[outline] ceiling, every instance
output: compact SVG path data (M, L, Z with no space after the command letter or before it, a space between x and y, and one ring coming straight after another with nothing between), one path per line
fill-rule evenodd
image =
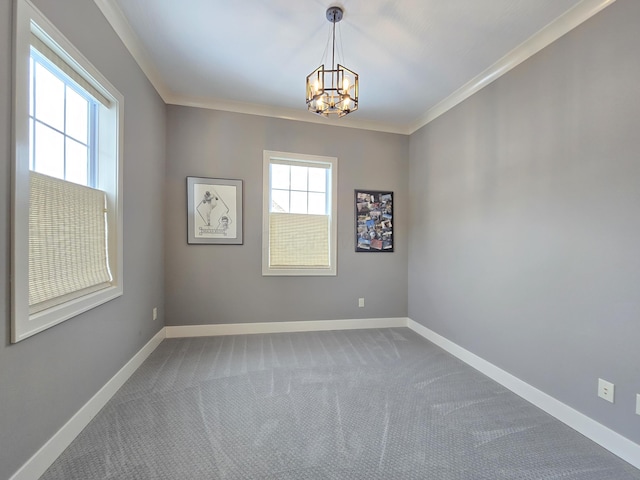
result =
M341 0L94 0L122 39L162 97L169 104L188 105L401 133L411 133L602 9L615 0ZM322 63L332 26L325 16L326 8L339 4L344 10L344 19L336 25L337 49L345 54L338 57L343 64L360 75L360 105L357 111L341 119L324 119L308 112L305 103L305 77Z

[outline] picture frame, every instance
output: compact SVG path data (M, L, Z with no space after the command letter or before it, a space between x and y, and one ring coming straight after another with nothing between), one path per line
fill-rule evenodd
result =
M393 191L371 190L364 190L356 189L354 193L355 207L355 252L386 253L394 251L393 225Z
M226 179L189 176L187 180L187 244L243 244L243 181L236 179Z

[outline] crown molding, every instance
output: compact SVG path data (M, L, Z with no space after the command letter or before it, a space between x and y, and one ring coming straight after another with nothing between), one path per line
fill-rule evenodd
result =
M413 133L479 91L552 43L590 18L608 6L615 2L615 0L584 0L544 27L495 63L465 84L449 96L430 109L413 123L408 130L408 135Z
M345 118L322 117L311 113L307 110L269 106L258 104L233 101L221 99L183 96L179 95L170 95L164 99L167 104L216 110L237 113L247 114L326 125L407 135L409 133L406 125L397 125L360 119L357 119L357 111Z
M133 57L135 61L161 97L166 103L167 99L170 94L170 90L162 79L159 73L139 38L129 23L121 9L115 0L94 0L94 2L100 10Z
M400 134L408 134L407 125L394 125L386 123L348 118L339 119L325 118L310 114L306 109L302 110L226 100L222 99L189 97L172 93L158 72L139 38L129 23L121 9L115 0L93 0L96 4L165 103L175 105L194 107L255 115L320 124Z
M115 0L94 0L94 1L166 104L170 104L218 110L313 123L407 135L410 135L479 91L590 18L616 1L614 0L584 0L550 23L492 65L434 106L412 123L396 125L366 120L361 120L356 117L339 119L325 118L310 114L305 110L277 107L218 99L189 97L173 94L162 79L142 44Z

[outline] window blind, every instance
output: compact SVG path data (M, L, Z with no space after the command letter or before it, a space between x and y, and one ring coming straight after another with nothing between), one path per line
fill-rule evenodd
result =
M32 314L111 286L112 277L108 267L106 213L106 194L102 191L37 173L32 171L30 175L29 240L29 313Z
M313 268L330 267L329 233L330 229L330 217L326 215L313 215L278 213L269 213L269 233L270 237L269 252L269 266L273 268L302 268L306 267Z

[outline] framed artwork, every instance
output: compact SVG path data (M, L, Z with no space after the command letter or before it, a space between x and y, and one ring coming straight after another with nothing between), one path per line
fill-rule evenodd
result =
M242 180L223 179L199 177L187 177L187 201L188 219L187 223L188 233L188 244L243 244L243 185Z
M394 252L393 227L393 192L389 191L365 190L355 190L356 240L355 252Z

